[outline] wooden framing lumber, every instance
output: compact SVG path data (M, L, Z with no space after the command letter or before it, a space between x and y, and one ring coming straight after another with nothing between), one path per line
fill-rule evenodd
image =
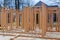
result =
M7 23L7 10L4 8L2 8L1 17L1 26L3 27L3 31L5 28L6 32L8 30Z
M33 13L34 17L34 31L36 31L36 7L34 10L34 15Z
M50 16L50 28L51 26L50 31L52 31L53 25L53 13L51 13Z
M27 14L29 14L28 10L29 12L28 7L25 7L24 10L24 26L25 32L28 32L29 30L29 15Z
M42 3L42 37L44 37L46 33L47 24L47 20L46 22L47 18L47 9L44 3Z
M59 25L60 27L60 17L59 19L60 15L58 7L56 11L57 16L57 20L56 18L57 22L56 31L59 32L60 31L59 27L60 29Z
M41 32L42 30L42 10L40 8L39 15L39 28Z
M13 28L13 15L14 11L12 10L10 10L11 17L10 18L10 30L14 29Z
M33 14L33 10L34 9L30 8L30 30L33 30L34 26L33 28L33 16L34 18Z
M20 27L19 26L19 10L17 8L16 13L16 28Z

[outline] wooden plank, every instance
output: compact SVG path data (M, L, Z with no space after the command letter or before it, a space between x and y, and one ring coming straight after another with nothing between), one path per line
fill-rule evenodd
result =
M41 32L42 29L42 10L40 8L39 15L39 28Z
M26 11L28 11L27 8L29 7L25 7L24 10L24 26L25 32L28 32L29 30L29 25L28 21L29 23L28 19L29 20L28 18L29 14L28 16L29 12Z
M27 25L26 26L27 28L26 29L29 33L29 29L30 25L29 27L30 22L29 24L30 17L29 19L30 13L30 7L27 7L26 14L27 19L26 17L27 21L26 19L27 24L26 22Z
M5 8L2 8L1 17L1 26L3 27L3 31L5 27L6 29L5 28L6 32L8 30L7 27L7 16Z
M33 10L34 9L30 8L30 30L33 30Z
M0 28L1 26L1 11L0 13ZM1 7L0 10L2 9Z
M36 31L36 9L34 9L34 31Z
M21 37L33 38L38 38L48 40L59 40L60 38L53 38L45 37L33 36L28 36L20 35L16 35L18 36L14 37L14 39Z
M17 8L16 13L16 28L20 27L19 26L19 10Z
M26 7L25 7L23 12L24 18L24 30L27 31L26 28Z
M45 11L47 12L46 17L47 17L46 20L46 30L48 33L48 19L49 21L48 16L49 12L48 14L48 9Z
M24 13L22 11L22 27L24 30Z
M53 27L53 13L51 11L50 16L50 28L51 26L50 31L52 31Z
M5 30L8 31L8 9L6 9L5 12Z
M11 17L10 18L10 30L14 29L13 28L13 12L14 14L13 10L10 10Z
M42 3L42 37L44 37L46 33L47 24L47 20L46 22L47 18L47 9L44 3Z
M3 12L4 10L2 7L1 16L1 27L3 27L3 32L4 30L4 24L3 26L4 20L3 21L4 16L3 14L5 13Z
M48 14L48 20L47 18L48 24L48 25L47 28L48 26L47 31L50 32L50 11Z
M58 8L56 11L57 19L56 17L57 22L56 31L59 32L60 28L59 30L60 26L59 28L60 24L60 17L59 19L60 15L59 10Z

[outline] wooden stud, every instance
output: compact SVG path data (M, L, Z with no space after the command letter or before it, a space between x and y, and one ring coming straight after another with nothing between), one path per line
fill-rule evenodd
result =
M27 12L26 16L27 14L27 22L26 20L27 24L27 29L29 32L29 26L30 28L29 24L30 26L30 17L29 19L30 13L30 7L27 7L26 14Z
M33 30L33 10L34 9L30 8L30 29Z
M39 28L41 32L42 29L42 10L40 8L39 15Z
M2 25L4 31L4 28L6 32L8 30L7 25L7 15L6 11L8 11L4 9L6 8L2 8L1 19L1 27Z
M29 17L28 13L29 15L28 8L29 7L25 7L24 10L24 26L25 32L28 32L29 30Z
M13 28L13 12L14 14L13 10L10 10L11 17L10 18L10 30L14 29Z
M60 28L59 30L60 26L59 28L60 24L60 17L59 19L60 16L59 9L58 8L56 12L57 16L57 19L56 17L57 22L56 31L59 32Z
M3 16L4 11L3 13L4 9L2 7L1 14L1 26L3 29L4 32L4 27L3 23L4 19L3 21L4 16L3 18L4 14Z
M47 18L47 9L44 3L42 3L42 37L44 37L46 33L46 29L47 27L46 28L47 24L47 20L46 22Z
M24 13L22 11L21 15L22 13L22 28L24 28Z
M53 27L53 13L51 11L50 16L50 28L51 26L50 31L52 31Z
M7 12L8 14L8 9L5 9L5 30L8 31L8 15Z
M34 31L36 31L36 9L34 9Z
M27 31L26 28L26 7L25 7L23 12L24 18L23 16L24 20L24 30Z
M19 10L17 8L16 13L16 28L20 27L19 26Z

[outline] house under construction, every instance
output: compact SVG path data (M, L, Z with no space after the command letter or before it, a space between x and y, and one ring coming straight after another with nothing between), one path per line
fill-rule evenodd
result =
M0 12L1 15L0 15L0 30L5 32L9 32L9 31L12 32L12 30L15 30L15 31L13 31L14 33L26 33L26 34L29 33L29 34L40 34L41 36L34 36L35 37L49 38L46 35L47 32L60 32L60 8L57 5L54 5L54 6L49 6L44 3L40 1L37 4L32 7L24 7L24 9L21 12L17 6L17 9L9 9L10 8L2 7L2 8L0 8L2 10ZM16 32L16 30L19 32ZM19 29L20 31L17 30ZM21 29L21 30L20 29Z

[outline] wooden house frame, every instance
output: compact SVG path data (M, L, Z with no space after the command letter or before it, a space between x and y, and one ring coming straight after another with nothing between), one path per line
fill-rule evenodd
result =
M9 31L14 29L14 26L13 26L14 24L13 24L13 19L14 19L14 12L16 14L16 25L15 26L17 26L15 27L16 30L17 28L21 27L22 28L24 29L25 33L29 33L30 31L34 31L34 33L37 33L36 30L38 26L38 29L39 29L39 34L41 34L42 35L42 37L45 37L46 32L60 32L60 14L59 13L60 13L60 8L59 7L46 7L46 5L44 3L42 3L41 7L26 7L23 9L23 11L20 11L17 9L17 10L16 9L1 8L1 12L0 13L1 13L1 18L0 19L1 20L1 27L3 31ZM56 28L55 31L52 30L53 29L53 24L55 23L53 22L53 16L55 12L57 17L56 16L57 24L56 24ZM22 16L22 19L21 18L22 22L21 25L19 24L21 22L19 18L20 16ZM8 13L10 16L9 15L10 19L8 20ZM8 21L10 20L10 23L8 24ZM50 20L50 23L48 23L48 20ZM48 13L50 16L48 16ZM48 19L48 17L51 19ZM33 32L30 32L33 33ZM37 20L37 19L39 19ZM8 25L10 25L8 26ZM50 29L49 28L50 27ZM20 22L19 21L20 21ZM50 26L49 25L50 25ZM49 27L48 27L49 26ZM49 30L48 30L49 29Z

